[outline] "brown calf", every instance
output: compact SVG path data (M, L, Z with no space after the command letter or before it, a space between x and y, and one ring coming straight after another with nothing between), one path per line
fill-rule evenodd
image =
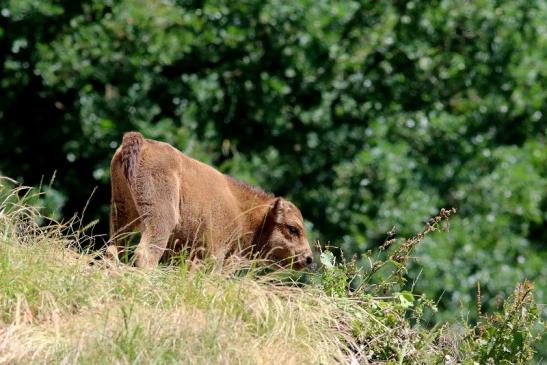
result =
M257 188L223 174L211 167L187 156L167 143L146 139L138 132L129 132L124 135L122 144L113 156L111 164L111 181L112 193L110 230L113 243L106 251L111 255L117 255L122 245L120 236L137 229L141 231L141 238L135 253L137 267L155 267L166 250L175 254L186 246L193 252L206 253L220 259L233 254L249 256L254 255L285 266L291 264L298 270L312 262L312 253L307 239L302 216L298 208L288 200L268 194Z

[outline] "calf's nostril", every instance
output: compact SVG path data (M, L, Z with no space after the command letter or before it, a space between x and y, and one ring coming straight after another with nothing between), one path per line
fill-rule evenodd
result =
M306 265L308 265L312 264L313 260L312 256L307 256L306 259Z

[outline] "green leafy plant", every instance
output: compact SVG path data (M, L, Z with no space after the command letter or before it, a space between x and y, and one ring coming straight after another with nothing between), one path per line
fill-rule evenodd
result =
M533 343L541 341L541 336L545 335L545 325L539 314L540 310L533 300L533 286L529 281L519 284L510 297L504 301L500 310L492 314L481 316L471 335L466 339L468 344L476 354L475 359L482 364L525 364L532 361L534 352Z

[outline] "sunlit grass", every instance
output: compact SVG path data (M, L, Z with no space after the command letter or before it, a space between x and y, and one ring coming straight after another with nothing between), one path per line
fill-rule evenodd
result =
M503 363L525 364L533 355L532 346L542 335L530 282L520 285L498 313L481 315L479 323L474 327L464 321L458 324L423 324L423 310L436 309L431 300L407 291L399 292L396 285L388 284L400 273L409 253L424 234L405 240L390 253L391 261L373 260L363 286L351 288L352 275L357 275L353 263L336 263L332 254L322 253L323 267L304 284L293 285L285 272L263 273L253 262L229 261L220 268L207 261L192 265L182 258L179 264L144 270L102 259L102 252L87 253L81 248L93 241L76 219L63 223L47 220L32 204L35 192L22 188L3 188L0 179L0 364L60 363L65 364L155 364L173 363L196 364L406 364L472 364L501 359ZM387 282L367 285L366 279L393 261L396 265ZM440 224L444 209L432 224ZM435 227L427 224L426 231Z

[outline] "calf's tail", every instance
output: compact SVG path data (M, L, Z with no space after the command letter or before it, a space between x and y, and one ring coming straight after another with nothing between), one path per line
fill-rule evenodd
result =
M124 134L121 149L121 161L123 169L124 176L125 176L130 186L134 188L135 183L140 152L144 141L143 137L140 133L136 132L128 132Z

